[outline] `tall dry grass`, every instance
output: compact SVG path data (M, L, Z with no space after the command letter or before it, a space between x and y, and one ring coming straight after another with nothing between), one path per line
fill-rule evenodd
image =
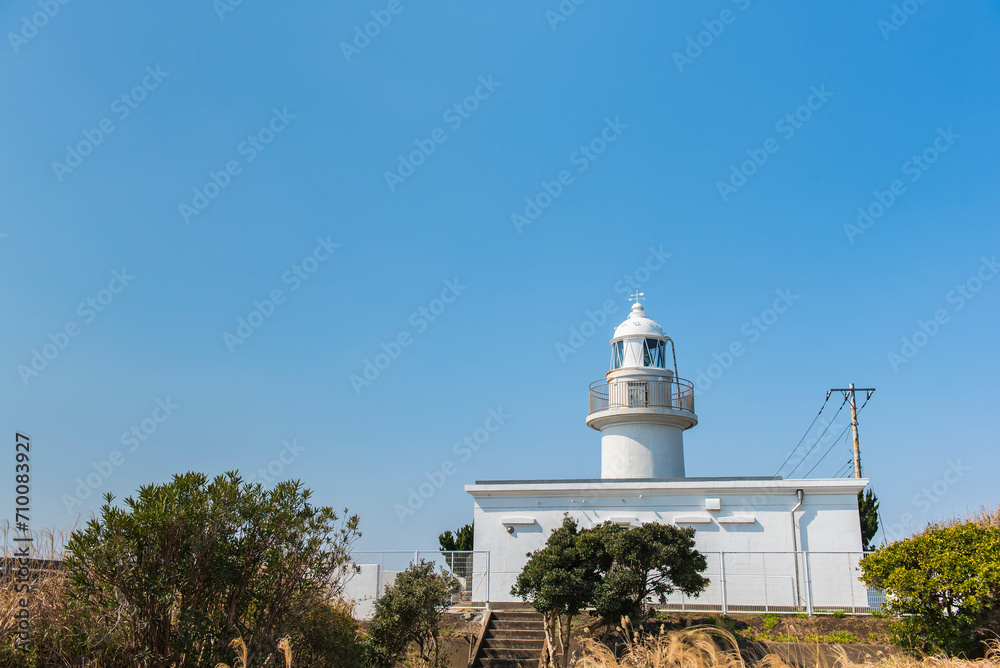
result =
M939 521L930 523L925 530L925 532L962 525L970 522L985 528L1000 528L1000 505L991 508L984 505L977 510L973 511L967 511L965 516L961 517L957 516Z
M729 631L714 627L696 627L672 631L662 631L657 635L641 636L626 625L621 626L623 645L618 656L605 644L591 638L583 641L576 668L746 668L750 665L763 668L794 668L785 659L774 653L768 653L751 664L741 654L737 640ZM904 654L881 656L877 661L859 664L851 661L843 647L836 647L821 652L818 645L814 654L804 660L819 668L1000 668L1000 641L990 641L986 658L972 661L943 656L915 657Z
M248 651L245 642L240 638L236 638L230 643L230 647L234 649L237 655L235 668L247 668ZM277 648L285 662L285 668L291 668L292 660L292 654L289 637L285 637L278 641ZM221 663L216 664L215 668L230 668L229 664Z
M29 545L31 549L29 554L30 558L51 561L60 561L64 558L66 545L74 528L68 528L60 530L43 529L30 532L32 541ZM5 520L0 525L0 556L7 558L14 556L18 544L14 540L19 534L9 520Z
M659 635L641 636L626 624L621 627L624 647L619 658L608 645L593 639L583 640L581 654L576 663L576 668L745 668L746 664L739 650L735 637L725 630L712 627L698 627L666 632L662 628Z

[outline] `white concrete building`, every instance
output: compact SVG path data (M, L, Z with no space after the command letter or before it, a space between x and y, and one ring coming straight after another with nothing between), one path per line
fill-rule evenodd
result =
M516 602L510 590L527 559L526 554L541 547L567 512L586 528L608 521L634 526L648 521L695 527L697 548L708 556L711 588L696 600L670 599L678 605L730 609L800 609L833 608L864 609L868 606L866 589L857 580L856 565L862 550L857 494L867 485L867 479L782 479L773 477L685 478L683 432L697 425L693 384L678 377L673 342L645 313L638 296L627 319L615 329L611 342L613 360L605 379L591 384L588 425L601 433L601 478L582 480L521 480L479 481L465 487L474 499L475 550L489 552L489 560L477 559L477 581L488 567L489 602Z

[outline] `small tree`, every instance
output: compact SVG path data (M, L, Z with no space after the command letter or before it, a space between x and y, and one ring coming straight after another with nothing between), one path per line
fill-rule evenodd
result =
M644 622L648 614L646 599L655 597L663 605L666 601L666 596L678 590L689 596L697 596L709 585L709 580L700 574L707 568L706 558L695 549L694 529L656 523L647 523L631 528L619 527L609 521L591 530L601 551L598 561L602 577L594 590L594 604L597 613L606 624L616 624L625 616L638 625Z
M473 551L474 547L474 529L472 524L467 524L457 530L454 535L449 529L439 535L440 551L444 553L445 560L449 568L460 578L464 580L464 585L468 586L472 576L473 562L469 555L457 555L453 552Z
M440 624L443 612L450 604L452 594L458 590L460 583L452 576L444 572L436 573L434 563L421 560L400 573L375 604L375 614L369 625L364 644L364 651L367 664L378 668L389 668L402 656L411 642L416 643L421 659L426 663L436 667L441 663L438 640Z
M560 665L564 668L568 665L568 651L572 619L593 600L593 591L598 579L596 557L599 551L593 550L593 543L580 542L582 535L575 520L566 515L561 526L553 530L544 547L528 555L529 558L510 593L530 603L534 609L543 615L546 635L545 665L551 668Z
M860 517L861 531L864 551L871 551L873 548L873 541L879 529L878 513L879 505L878 499L873 490L870 488L858 493L859 519Z
M474 529L472 524L467 524L457 530L454 535L449 529L439 535L440 550L443 552L458 551L470 551L474 549Z
M896 643L928 651L943 650L953 655L974 652L977 648L975 636L991 613L1000 608L1000 529L981 527L970 523L935 530L882 547L861 561L862 579L866 585L886 590L886 607L891 614L904 617L892 625Z

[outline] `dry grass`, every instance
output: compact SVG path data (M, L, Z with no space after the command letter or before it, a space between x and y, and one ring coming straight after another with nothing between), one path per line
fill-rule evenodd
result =
M925 533L930 531L962 525L970 522L985 528L1000 528L1000 506L993 507L981 506L977 511L967 511L964 517L954 517L931 523L924 530Z
M920 658L915 658L907 656L890 657L877 664L881 668L1000 668L1000 642L994 640L989 642L989 649L984 658L973 661L942 656L936 656ZM863 664L867 666L873 666L876 664ZM858 664L847 664L853 666Z
M576 664L577 668L745 668L745 663L740 653L734 636L727 631L711 627L699 627L667 632L642 638L626 624L621 629L625 647L620 658L605 644L592 639L583 640L581 655Z
M748 668L748 663L741 654L735 637L726 630L713 627L696 627L641 637L626 624L620 629L624 646L619 657L605 644L592 639L583 640L581 655L576 664L576 668ZM834 648L827 652L821 652L818 644L812 658L803 661L819 668L1000 668L1000 641L994 640L989 643L989 649L985 658L974 661L939 656L919 658L903 654L879 657L877 661L865 663L853 663L844 648ZM774 653L768 653L752 665L764 668L793 668L785 659Z
M34 559L53 560L63 560L65 553L65 546L73 529L57 530L43 529L31 532L32 539L30 557ZM0 526L0 556L7 558L12 557L15 553L15 543L13 539L21 536L7 519Z

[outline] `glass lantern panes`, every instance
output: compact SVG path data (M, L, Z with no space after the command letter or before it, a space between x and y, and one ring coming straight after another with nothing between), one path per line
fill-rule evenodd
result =
M644 366L661 368L665 368L665 346L664 342L656 339L644 339Z
M614 370L622 367L624 359L624 341L618 341L612 345L613 351L613 356L611 369Z

